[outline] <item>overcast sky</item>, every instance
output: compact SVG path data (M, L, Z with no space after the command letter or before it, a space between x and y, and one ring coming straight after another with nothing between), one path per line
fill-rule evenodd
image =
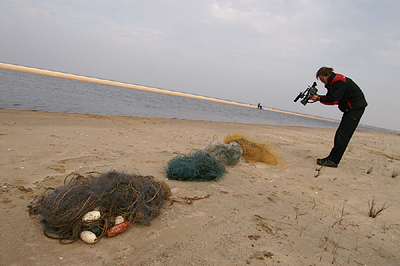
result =
M82 0L0 0L0 62L8 63L130 83L253 104L260 102L263 106L341 120L341 113L337 108L316 103L305 106L292 102L297 95L315 81L315 73L322 66L333 67L335 71L353 79L363 90L369 104L360 123L400 131L400 92L399 84L400 62L400 1L396 0L338 0L240 0L228 1L206 0L115 0L111 1L103 0L90 1ZM319 94L326 94L322 83L318 82Z

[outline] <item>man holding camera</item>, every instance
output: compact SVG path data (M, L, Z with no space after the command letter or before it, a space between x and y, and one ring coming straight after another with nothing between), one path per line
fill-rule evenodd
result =
M327 95L313 95L309 98L314 102L319 101L323 104L328 105L338 105L338 107L343 113L342 119L335 135L334 141L334 145L328 157L321 159L317 159L317 164L322 166L333 167L337 167L344 153L351 138L357 127L367 105L366 100L362 91L355 82L344 76L333 72L333 68L321 67L316 74L316 78L326 85Z

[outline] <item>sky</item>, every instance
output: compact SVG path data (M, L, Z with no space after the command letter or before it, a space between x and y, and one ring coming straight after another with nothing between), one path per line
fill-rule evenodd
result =
M0 62L111 80L239 102L254 104L260 103L266 107L340 120L342 115L336 106L327 106L317 103L304 105L293 101L297 94L316 81L319 94L325 95L326 90L321 82L317 81L315 74L320 67L327 66L355 81L362 89L369 103L360 124L400 131L400 94L398 78L400 67L400 0L236 0L230 1L200 0L95 0L0 0Z

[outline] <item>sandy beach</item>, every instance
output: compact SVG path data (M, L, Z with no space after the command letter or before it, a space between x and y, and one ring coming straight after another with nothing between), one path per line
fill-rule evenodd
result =
M400 168L400 135L386 132L357 130L338 168L318 168L315 163L317 158L325 157L332 147L335 130L329 129L168 119L104 116L0 109L0 225L0 265L219 265L400 265L400 175L396 176ZM81 241L66 245L44 236L40 216L29 216L28 206L36 196L42 195L46 188L62 186L65 178L69 173L106 172L111 170L153 176L157 180L166 182L175 196L198 197L209 196L190 205L177 203L163 206L160 214L148 226L132 224L123 234L110 238L101 238L96 244L87 244ZM213 141L223 141L224 137L233 133L239 133L254 140L268 143L273 153L280 158L280 165L246 162L243 158L237 165L227 167L227 171L218 182L188 182L167 180L165 168L170 160L179 155L187 155L192 149L202 149ZM376 207L389 206L376 219L368 216L372 199L376 200Z

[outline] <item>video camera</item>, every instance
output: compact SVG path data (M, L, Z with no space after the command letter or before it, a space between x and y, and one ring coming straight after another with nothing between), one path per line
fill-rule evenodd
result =
M316 89L317 84L315 81L311 87L309 85L308 87L304 92L300 92L298 96L294 99L294 102L297 102L299 98L302 98L301 102L305 107L307 103L313 103L313 101L309 101L310 97L317 94L318 90L317 87Z

